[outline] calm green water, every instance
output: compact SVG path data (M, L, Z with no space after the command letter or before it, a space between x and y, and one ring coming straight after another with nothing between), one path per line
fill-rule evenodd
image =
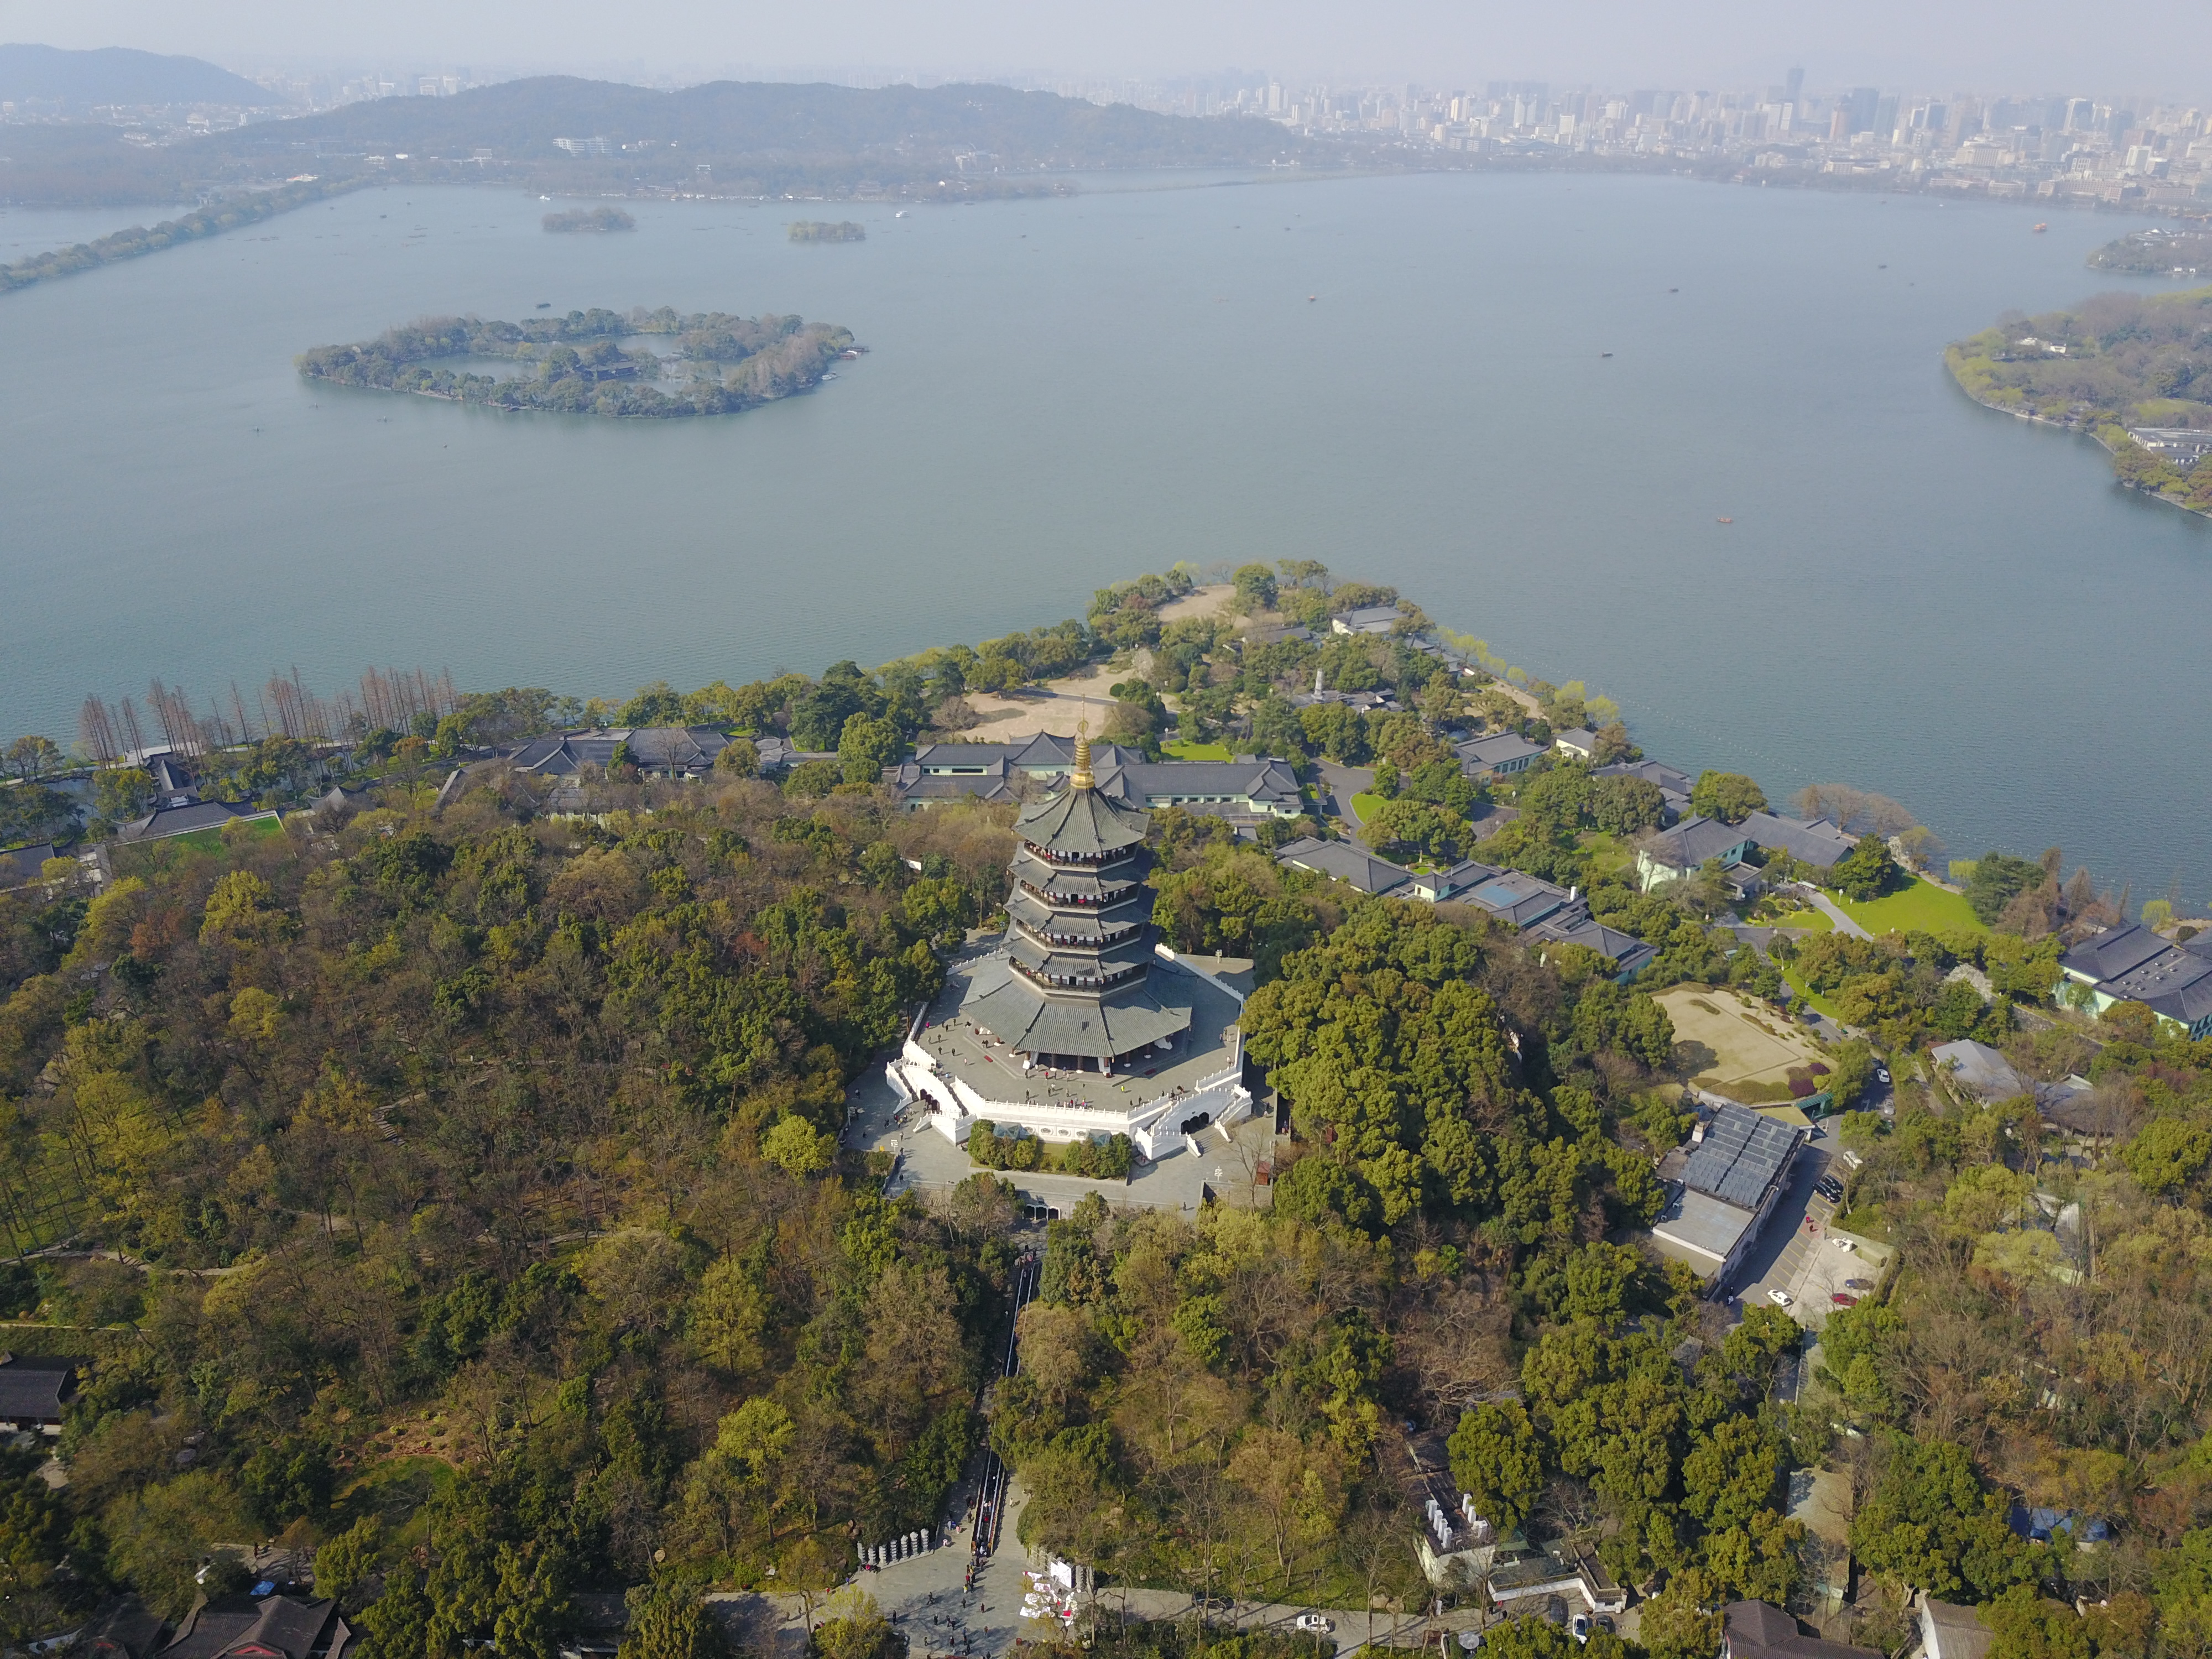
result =
M782 224L821 208L639 204L634 235L548 237L538 200L481 191L374 191L0 302L0 729L69 733L83 694L138 692L155 673L199 696L289 666L331 688L371 663L447 666L464 684L542 684L585 695L891 656L1079 613L1092 586L1176 561L1306 556L1401 587L1530 671L1610 690L1653 752L1680 765L1747 769L1778 795L1810 781L1845 780L1902 798L1963 854L2054 844L2136 893L2212 894L2212 803L2194 754L2210 714L2199 636L2212 607L2212 524L2118 492L2093 447L1975 409L1942 376L1939 348L2011 306L2036 310L2094 289L2082 256L2129 223L2063 213L2039 236L2022 210L1637 179L1438 178L1152 190L964 209L865 210L866 244L793 246ZM428 313L525 316L537 302L796 312L848 324L874 351L817 395L725 421L617 425L306 386L292 355Z

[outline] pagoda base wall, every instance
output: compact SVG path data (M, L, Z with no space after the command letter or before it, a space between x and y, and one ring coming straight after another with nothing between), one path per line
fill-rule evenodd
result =
M1100 1134L1126 1133L1146 1159L1156 1162L1182 1149L1187 1138L1180 1127L1194 1116L1206 1114L1212 1125L1233 1125L1251 1115L1254 1097L1243 1085L1240 1033L1222 1052L1222 1066L1200 1079L1187 1091L1119 1108L997 1098L942 1066L911 1036L886 1067L887 1079L902 1098L926 1105L928 1125L955 1145L963 1144L977 1121L1022 1127L1044 1141L1065 1143Z

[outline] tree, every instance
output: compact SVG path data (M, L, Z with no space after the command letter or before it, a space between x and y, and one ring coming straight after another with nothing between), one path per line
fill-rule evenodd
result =
M716 771L728 776L748 778L757 775L759 765L758 746L749 738L732 738L716 754L714 766Z
M94 785L94 811L99 819L112 824L125 823L143 816L150 808L153 794L152 779L136 766L105 769L96 775Z
M315 1553L313 1569L314 1584L318 1595L338 1601L347 1612L354 1611L353 1592L376 1572L382 1550L384 1529L380 1517L372 1515L356 1522L352 1528L324 1543Z
M1299 1160L1274 1184L1273 1202L1277 1211L1315 1225L1340 1224L1362 1232L1373 1232L1381 1218L1379 1201L1372 1187L1359 1173L1322 1155L1310 1155Z
M896 760L904 744L899 731L890 721L856 713L845 721L838 747L839 760L846 783L872 785L879 781L883 769Z
M1710 1659L1721 1650L1722 1620L1712 1605L1722 1595L1722 1588L1703 1570L1693 1568L1674 1574L1663 1592L1642 1604L1638 1638L1651 1659Z
M1275 574L1264 564L1255 562L1238 567L1232 578L1237 603L1247 616L1273 609L1278 595L1278 585Z
M361 1614L370 1659L430 1659L428 1636L434 1609L425 1588L423 1574L410 1561L386 1575L382 1594Z
M1692 787L1691 802L1693 811L1729 823L1739 823L1753 813L1766 810L1767 802L1758 784L1746 775L1708 770L1700 775Z
M28 780L56 769L62 761L61 751L51 739L40 735L26 735L15 739L6 752L7 763L21 779Z
M1780 1467L1779 1450L1756 1419L1736 1415L1721 1420L1682 1462L1683 1507L1715 1531L1746 1525L1768 1504Z
M1302 761L1307 754L1307 738L1297 711L1285 698L1271 691L1253 706L1250 714L1251 741L1255 752L1264 757Z
M1827 1081L1835 1109L1840 1112L1851 1109L1871 1080L1875 1060L1871 1046L1863 1038L1850 1038L1837 1046Z
M702 1601L703 1586L686 1575L663 1575L629 1593L631 1625L619 1648L616 1659L727 1659L732 1649L724 1626Z
M828 1169L834 1159L836 1144L835 1136L816 1130L806 1120L794 1114L781 1117L761 1140L761 1154L781 1167L795 1179L803 1179Z
M1851 852L1841 859L1830 869L1831 884L1846 898L1863 902L1879 897L1894 885L1900 873L1884 839L1870 831L1862 836Z
M1986 925L1996 925L2008 904L2019 895L2041 888L2049 878L2042 865L1991 850L1976 860L1965 885L1965 896L1978 917Z
M1587 816L1596 829L1616 835L1630 835L1659 825L1665 811L1665 797L1659 786L1638 776L1622 775L1593 779L1586 806Z
M2139 1187L2154 1196L2168 1195L2189 1183L2212 1158L2212 1133L2178 1117L2155 1117L2123 1149L2122 1158Z
M1473 1497L1477 1511L1502 1534L1519 1528L1543 1490L1544 1476L1538 1436L1520 1401L1480 1404L1462 1414L1448 1443L1452 1474L1461 1488Z

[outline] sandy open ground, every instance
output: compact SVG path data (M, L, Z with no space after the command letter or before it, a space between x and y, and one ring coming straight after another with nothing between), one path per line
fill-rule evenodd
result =
M1111 685L1129 676L1127 667L1117 670L1102 665L1083 674L1027 688L1014 695L970 692L965 699L979 717L979 723L961 735L968 740L986 743L1018 740L1042 733L1067 737L1075 735L1079 722L1088 720L1092 737L1102 737L1116 703L1109 693ZM1235 591L1228 583L1206 586L1160 608L1163 621L1231 612Z
M1673 1022L1678 1043L1695 1044L1711 1056L1691 1080L1694 1085L1749 1103L1786 1103L1790 1098L1787 1074L1791 1066L1803 1066L1821 1057L1819 1048L1775 1012L1723 988L1681 984L1655 997Z

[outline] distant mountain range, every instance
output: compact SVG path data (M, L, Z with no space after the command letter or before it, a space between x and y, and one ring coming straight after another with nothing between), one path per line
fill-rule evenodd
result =
M739 163L748 172L823 168L903 179L957 170L964 155L971 171L1254 164L1305 153L1308 144L1262 119L1190 119L987 84L858 88L834 85L718 82L672 92L569 77L537 77L470 90L453 97L380 99L229 137L225 143L241 155L286 147L466 160L481 149L506 164L561 164L647 183L694 176L698 164Z
M263 106L284 101L259 85L203 60L122 48L75 51L34 44L0 44L0 101L58 103L76 112L98 106L143 106L191 104Z
M198 191L312 172L326 177L364 171L424 181L494 181L587 194L702 189L722 194L991 192L1033 186L1040 173L1179 167L1345 165L1353 152L1342 143L1303 138L1257 118L1188 118L989 85L855 88L824 84L715 82L671 92L568 77L534 77L441 97L385 98L155 148L125 143L116 131L88 127L0 128L0 201L178 201Z

